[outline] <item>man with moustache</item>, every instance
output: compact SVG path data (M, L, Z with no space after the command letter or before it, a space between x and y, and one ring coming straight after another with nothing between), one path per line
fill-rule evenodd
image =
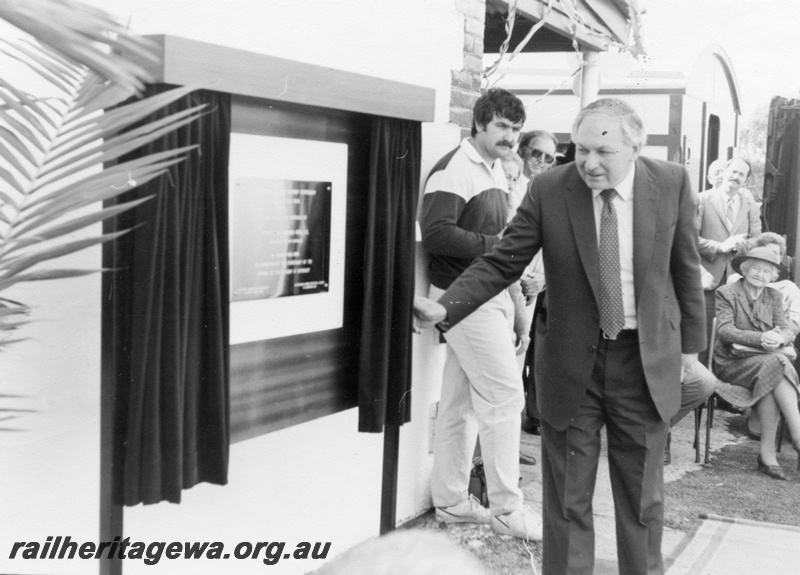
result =
M535 326L537 393L542 422L543 458L543 572L549 575L590 575L594 568L594 535L592 501L601 445L600 430L606 425L612 491L615 505L619 574L664 574L661 550L664 514L663 485L663 453L670 419L679 410L681 366L707 345L695 218L696 204L687 172L677 164L640 157L645 141L644 127L638 114L622 100L607 98L592 103L580 112L572 127L572 140L576 145L575 162L537 176L511 224L493 250L475 261L435 302L424 298L415 299L415 315L420 324L437 323L449 334L483 304L517 279L533 256L542 250L548 283L546 300Z
M515 355L513 326L514 306L508 291L504 290L480 306L470 318L444 335L447 347L439 409L436 422L431 490L437 520L448 523L489 523L496 532L530 540L541 539L541 519L523 506L523 495L518 485L519 469L520 413L524 402ZM499 240L507 221L509 191L500 159L512 151L526 116L524 106L518 98L505 90L493 89L481 96L474 105L471 135L435 165L426 182L420 221L423 246L427 252L431 299L437 299L474 259L490 251ZM476 499L467 494L473 450L479 432L490 510L484 509Z
M556 165L556 153L558 141L554 134L546 130L536 129L528 132L521 136L518 150L518 154L524 163L523 173L526 178L525 190L529 186L534 177L549 170ZM528 324L530 325L536 310L540 309L544 296L545 282L544 271L540 252L533 260L523 274L521 281L522 290L527 302L531 307L528 313ZM535 380L530 370L526 367L523 377L526 403L525 410L522 420L522 430L530 434L539 435L540 424L536 405ZM525 363L528 367L532 365L533 357L533 348L529 347L525 359Z
M718 286L725 285L727 276L734 272L731 267L732 259L745 244L747 240L761 234L760 209L755 199L749 191L743 188L750 174L750 164L742 157L735 157L728 161L723 172L722 182L720 186L702 192L698 199L698 224L699 234L698 249L703 267L711 276L704 286L705 290L707 327L710 331L715 312L715 293ZM701 363L706 363L705 359L712 350L707 350L700 358Z

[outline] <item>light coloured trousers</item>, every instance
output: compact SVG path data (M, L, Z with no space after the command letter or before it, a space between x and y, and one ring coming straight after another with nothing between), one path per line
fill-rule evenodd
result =
M523 508L523 496L519 486L519 456L521 413L524 403L524 396L514 348L513 319L513 302L504 290L446 332L447 353L435 432L433 471L431 485L434 507L455 506L466 499L473 452L479 432L490 508L494 516ZM444 291L432 286L428 297L436 301Z

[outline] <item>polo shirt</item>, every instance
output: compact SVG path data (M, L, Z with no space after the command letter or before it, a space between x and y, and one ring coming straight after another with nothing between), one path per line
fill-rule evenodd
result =
M468 139L464 139L458 147L444 156L433 168L426 181L420 220L423 247L427 251L429 279L434 286L445 290L468 267L474 259L488 252L499 240L499 235L507 223L508 195L507 183L499 158L490 165L484 160Z

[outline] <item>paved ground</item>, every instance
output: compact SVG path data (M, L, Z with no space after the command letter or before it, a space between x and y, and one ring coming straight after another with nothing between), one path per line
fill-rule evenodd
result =
M486 526L462 525L443 528L447 535L479 557L490 575L514 575L540 572L540 548L538 544L525 546L511 537L498 537ZM613 507L604 438L594 502L596 541L596 558L595 575L617 575L615 527ZM673 430L672 445L672 464L665 468L665 482L677 481L687 473L701 468L702 463L695 463L695 452L693 447L694 419L690 414ZM531 466L521 466L522 479L521 483L527 505L540 512L542 500L541 469L539 464ZM712 438L712 455L724 446L736 441L735 437L726 431L727 427L723 422L728 414L717 412ZM666 561L687 535L687 531L665 528L662 550ZM540 437L523 433L521 450L540 459ZM432 512L412 522L411 527L435 530L443 529L433 519Z

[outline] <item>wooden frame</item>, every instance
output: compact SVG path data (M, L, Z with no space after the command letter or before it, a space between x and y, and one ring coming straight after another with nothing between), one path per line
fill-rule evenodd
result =
M247 51L169 35L147 36L155 42L161 52L159 63L147 65L156 82L179 85L192 85L221 92L333 109L419 121L434 121L435 89L413 85Z

